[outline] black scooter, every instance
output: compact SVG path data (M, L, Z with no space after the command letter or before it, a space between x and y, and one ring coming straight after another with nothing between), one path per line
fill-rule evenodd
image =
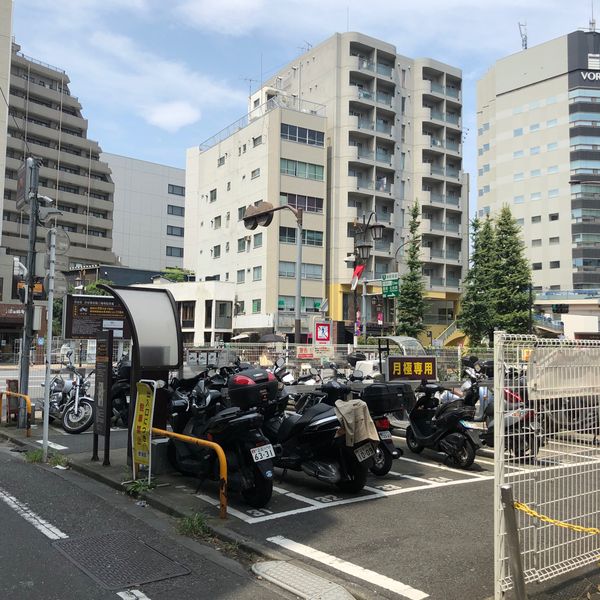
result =
M476 431L465 426L462 422L473 418L474 408L465 406L461 399L441 404L436 396L446 390L438 384L422 383L416 390L417 399L414 407L409 414L409 425L406 430L406 442L409 449L414 453L421 453L426 447L446 454L448 458L455 466L465 469L471 466L475 459L476 450L481 446L481 442Z
M223 448L227 461L229 488L240 490L242 497L247 504L256 508L264 507L272 498L274 449L260 429L264 418L254 409L243 410L239 407L224 407L220 391L210 381L210 374L201 374L188 380L172 380L170 387L170 423L174 432L215 442ZM175 468L182 473L203 479L219 480L219 464L216 454L208 448L170 439L169 444L169 458Z
M120 420L123 427L128 427L129 411L129 406L131 390L131 363L127 355L124 354L113 369L112 378L112 383L110 391L113 415L113 422L116 426Z

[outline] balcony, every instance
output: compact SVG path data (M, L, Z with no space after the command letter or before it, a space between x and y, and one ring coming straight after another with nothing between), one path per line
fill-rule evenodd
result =
M376 219L378 223L385 224L389 224L391 223L391 219L392 213L386 212L376 212Z
M219 329L230 330L232 329L232 317L221 317L217 316L216 318L215 316L215 329Z
M357 99L362 100L366 100L372 102L375 98L373 92L363 88L356 85L350 84L355 90L354 94Z
M458 153L460 153L461 150L460 143L455 141L447 140L446 143L446 148L451 151Z
M455 250L446 250L446 256L445 256L447 260L458 261L460 261L460 252Z
M375 63L368 59L357 56L356 59L357 65L357 69L361 71L371 72L375 72Z
M380 150L377 150L375 154L375 160L379 162L385 163L391 165L393 161L393 153L388 152L384 152Z
M365 190L372 191L374 188L373 182L364 178L351 175L349 175L349 179L355 182L354 186L356 190ZM352 183L350 183L350 187L352 187Z
M429 226L430 231L445 231L446 227L445 228L445 224L443 221L431 220Z
M373 160L374 155L373 151L357 146L350 146L356 149L356 158L359 159L369 160Z
M446 278L446 286L449 287L456 288L460 288L460 279L457 277L451 276L449 274Z
M373 121L366 118L360 117L356 117L357 119L357 129L371 131L375 130L374 129L374 123Z
M393 67L380 63L378 63L376 67L377 73L377 74L382 75L388 77L392 77L393 75Z
M390 94L382 92L377 92L376 97L376 101L381 104L383 104L389 107L393 106L393 96Z
M453 206L457 206L458 207L460 203L460 197L457 196L447 195L446 194L445 199L446 203Z
M382 133L389 135L393 134L392 133L392 125L378 121L376 124L376 128L375 128L377 132Z
M392 188L391 184L386 182L387 181L379 180L375 183L375 189L376 191L391 194L392 190Z
M461 171L458 169L451 167L447 167L446 170L446 176L452 178L456 179L460 179L461 177Z

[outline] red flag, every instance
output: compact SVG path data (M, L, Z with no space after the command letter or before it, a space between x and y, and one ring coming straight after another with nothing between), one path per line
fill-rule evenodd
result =
M354 270L351 282L351 290L355 290L363 273L365 266L365 265L360 264L362 265L357 265L354 269Z

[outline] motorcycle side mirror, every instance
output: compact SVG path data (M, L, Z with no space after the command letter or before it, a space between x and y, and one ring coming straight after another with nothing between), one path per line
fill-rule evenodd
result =
M312 367L310 369L310 374L315 376L318 375L318 370L316 368Z
M276 367L280 368L284 366L285 364L285 360L281 357L277 359L276 364L275 362Z

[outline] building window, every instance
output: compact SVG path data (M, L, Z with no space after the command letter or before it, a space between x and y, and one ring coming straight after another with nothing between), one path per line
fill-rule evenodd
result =
M518 128L513 130L513 137L518 137L523 135L523 130L522 128Z
M556 269L560 268L560 261L550 261L549 265L550 267L550 269Z
M217 188L210 190L209 194L209 198L210 202L215 202L217 199Z
M313 280L322 280L323 276L323 266L320 264L302 263L302 267L301 274L302 279Z
M257 266L253 268L253 281L260 281L262 278L262 266Z
M542 194L539 192L535 192L530 194L530 200L534 201L541 200Z
M296 229L288 227L279 227L279 239L280 243L292 244L296 243Z
M185 216L185 208L182 207L184 206L173 206L173 204L168 204L167 207L167 214L170 215L174 215L178 217L182 217Z
M184 228L182 227L167 225L167 235L170 235L179 237L183 237L184 235Z
M217 216L212 220L213 229L220 229L221 227L221 215Z
M559 196L559 189L555 189L557 188L553 189L550 189L548 192L548 197L550 198L554 198Z
M552 127L557 126L558 122L558 120L556 119L550 119L552 120L548 120L546 124L548 128Z
M254 179L259 177L260 175L260 168L258 168L251 171L251 179Z
M246 239L247 238L243 237L238 239L237 244L237 251L238 253L245 252L246 250Z
M166 255L172 257L177 257L182 258L183 256L183 248L168 246L166 248Z
M530 154L532 155L536 155L540 154L540 146L535 146L530 148Z
M517 218L516 221L517 225L522 227L523 225L524 227L524 219L522 218Z
M553 213L549 214L549 221L555 221L559 220L559 213Z
M302 297L302 301L301 308L302 312L319 312L321 302L321 298L311 297Z
M323 232L319 231L311 230L306 230L302 229L302 244L309 246L316 246L323 247Z
M531 132L536 131L540 129L540 124L538 123L534 123L529 126L529 131Z
M243 206L238 208L238 221L240 221L244 218L246 210L246 206Z
M245 301L237 301L235 304L235 310L236 308L235 314L237 315L241 315L245 314Z
M522 204L524 201L524 196L522 195L516 195L518 196L514 196L513 200L514 204Z
M225 157L224 155L220 157L219 156L217 166L219 167L224 165L225 163Z
M540 262L536 262L538 263L532 263L532 270L536 271L542 269L542 263Z
M221 257L221 246L219 245L215 245L212 249L211 251L212 257L216 259Z
M280 200L281 204L287 204L292 207L299 208L307 212L319 213L323 213L323 199L321 198L297 194L285 193L280 193Z
M295 263L288 261L279 261L279 277L288 278L295 278L295 274L296 272L295 267Z
M172 184L168 184L168 193L171 194L181 196L185 196L185 187L177 185Z
M535 216L532 216L531 218L531 222L534 223L540 223L541 221L541 216L539 215Z
M549 240L549 244L552 245L558 245L560 242L560 238L558 237L550 237Z
M547 143L547 151L552 151L557 149L558 148L558 144L557 142Z
M281 158L280 161L280 172L285 175L320 181L324 181L324 173L323 166L315 164Z
M533 239L531 243L532 247L541 247L542 243L542 240L538 238L539 239Z
M252 312L253 314L257 314L261 312L261 299L253 299L252 302Z
M258 248L262 247L263 239L263 235L262 233L258 233L254 235L253 240L253 246L254 248Z
M246 283L245 282L245 269L239 269L241 270L237 270L237 276L236 280L238 284Z
M324 147L324 133L322 132L283 123L281 125L281 138L287 140L310 145Z
M295 309L295 297L291 296L279 296L278 303L278 310L281 311L293 312Z
M530 175L532 177L537 177L541 176L541 169L533 169L535 170L531 170Z
M554 174L559 172L559 168L558 165L553 165L548 167L547 172L549 174Z
M253 143L253 147L256 147L262 144L262 136L260 135L256 137L253 137L252 141Z
M514 173L513 177L513 181L522 181L524 178L524 173L522 172L517 172L519 173Z
M520 158L524 156L524 151L522 150L518 150L513 152L513 159Z

